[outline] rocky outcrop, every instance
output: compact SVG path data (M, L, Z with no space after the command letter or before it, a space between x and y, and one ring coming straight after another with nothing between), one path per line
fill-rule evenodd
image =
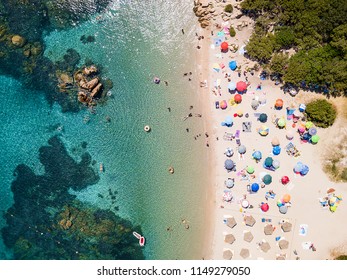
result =
M25 38L19 35L14 35L13 37L12 35L11 41L14 46L18 47L22 47L24 46L26 42Z
M216 11L213 6L211 1L205 0L195 0L194 2L194 6L193 10L195 14L198 18L198 22L199 21L202 28L205 28L209 26L210 24L211 19L216 15Z

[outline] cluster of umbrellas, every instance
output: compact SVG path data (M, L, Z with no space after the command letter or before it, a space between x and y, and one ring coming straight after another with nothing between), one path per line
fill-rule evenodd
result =
M288 210L287 202L288 203L289 203L291 199L291 196L289 194L285 194L281 199L277 201L277 205L279 208L279 212L282 214L286 214Z
M280 167L280 162L277 160L275 160L271 157L267 157L264 162L264 168L274 171ZM279 146L276 146L273 148L277 147Z
M305 141L309 141L313 144L317 144L320 139L320 138L317 134L317 128L313 126L313 123L309 121L310 122L306 122L305 125L302 125L298 127L298 130L301 135L303 140Z
M309 171L309 167L306 165L300 162L298 162L294 167L294 169L293 169L296 174L301 174L299 175L305 176Z

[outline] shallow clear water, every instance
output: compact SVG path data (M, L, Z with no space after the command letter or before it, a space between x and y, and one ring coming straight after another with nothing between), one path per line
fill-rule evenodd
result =
M67 49L72 48L80 52L82 62L88 58L105 68L103 75L114 82L112 94L106 105L97 107L97 114L93 115L86 111L75 114L62 114L58 105L49 108L41 92L32 92L22 87L20 83L9 77L0 76L0 92L2 99L0 110L2 116L0 145L3 151L0 155L1 171L0 208L4 211L12 204L11 185L13 171L18 164L25 163L37 173L44 173L38 158L38 150L53 134L59 134L71 155L79 159L79 147L82 140L88 143L87 150L96 161L104 164L105 170L98 183L77 194L79 199L107 209L112 207L108 194L109 189L117 191L118 214L141 226L146 239L145 254L148 259L201 259L202 232L204 228L203 203L206 193L206 179L200 174L206 174L204 140L195 141L193 135L204 132L201 118L191 118L184 122L181 118L189 113L199 113L194 64L195 17L192 12L192 0L174 1L115 1L107 11L72 29L52 32L45 37L46 48L45 55L53 60L61 59ZM79 40L82 35L93 35L97 40L92 43L84 44ZM169 86L153 84L152 80L155 75L168 82ZM183 73L193 71L192 82L183 77ZM189 230L185 229L180 219L187 219L191 225ZM167 169L171 165L175 167L175 175L170 175ZM153 130L146 134L142 128L148 124ZM106 120L106 115L111 118L110 124ZM191 112L189 105L195 105ZM86 117L90 119L88 123L84 121ZM5 224L1 217L0 225ZM180 32L184 27L185 35ZM173 231L166 231L169 226ZM56 125L59 129L49 127Z

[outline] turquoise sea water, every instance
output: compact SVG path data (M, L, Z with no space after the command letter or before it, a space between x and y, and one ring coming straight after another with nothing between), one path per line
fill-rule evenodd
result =
M93 115L88 110L77 113L62 113L59 105L49 107L42 92L34 92L25 88L17 81L10 77L0 76L0 94L3 100L0 104L2 136L0 140L1 183L0 196L0 207L3 212L12 204L11 184L14 170L18 164L25 163L38 174L43 174L44 170L38 158L38 150L54 135L59 135L71 156L80 161L80 144L84 141L88 143L87 150L96 161L104 164L105 170L99 182L76 194L80 200L105 209L112 209L111 201L108 196L109 189L117 192L118 214L140 226L147 241L144 252L147 259L198 259L202 257L202 234L205 228L205 211L203 203L206 195L206 178L200 175L207 173L204 139L195 141L193 135L204 133L201 119L195 117L182 122L182 117L190 113L200 113L198 102L199 96L196 89L195 54L195 18L192 12L192 0L164 1L153 1L116 1L103 13L69 30L53 31L45 37L45 55L53 60L61 59L67 49L72 48L79 52L82 63L87 58L103 66L103 75L114 82L107 105L97 107L97 114ZM0 243L0 258L11 258L11 252ZM79 40L82 35L92 35L96 38L95 42L84 44ZM151 80L155 75L168 82L170 86L156 85ZM193 71L192 82L183 77L183 73ZM180 219L189 220L190 230L185 229ZM145 133L142 128L147 124L152 127L151 133ZM175 167L175 175L170 175L167 168L171 165ZM1 216L0 227L6 223ZM106 121L106 115L112 119L110 123ZM189 105L194 105L194 109L190 112ZM186 34L180 33L183 27Z

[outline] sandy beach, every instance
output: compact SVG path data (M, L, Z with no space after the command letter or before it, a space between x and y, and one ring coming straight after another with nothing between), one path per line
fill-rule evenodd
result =
M205 128L208 134L206 145L210 152L209 157L211 188L211 196L206 199L210 215L210 227L206 230L206 259L332 259L334 254L346 254L347 230L343 223L347 210L346 203L343 199L333 214L328 207L323 207L320 201L328 196L327 191L330 187L336 190L329 195L347 198L347 183L333 183L323 171L322 159L338 134L346 129L340 115L332 127L326 129L316 128L321 141L315 145L301 141L298 128L304 121L300 119L293 125L293 120L287 113L286 107L294 108L299 112L299 105L312 98L323 98L312 93L300 92L294 97L283 92L271 79L260 80L261 69L252 74L246 69L253 67L255 63L245 58L240 51L251 35L253 26L252 20L246 16L236 19L240 12L236 7L238 3L234 1L226 1L235 7L228 21L223 14L225 3L211 0L215 11L210 26L202 30L200 35L205 37L198 41L199 65L201 86L199 91L204 107ZM229 93L228 88L229 82L248 81L247 91L241 95L242 99L241 103L235 103L234 98L237 92ZM299 161L309 166L309 172L304 176L294 173L293 168ZM268 156L279 162L281 166L274 170L264 169L264 161ZM291 142L301 154L297 157L287 154L286 146ZM275 137L279 140L281 151L279 155L274 155L272 142ZM237 168L229 173L224 166L227 159L233 160ZM217 38L230 44L227 52L221 52L221 46L215 43ZM268 126L268 133L265 137L259 134L258 129L263 125ZM261 151L262 159L257 163L252 156L254 151ZM236 35L232 39L226 30L231 25L235 27ZM232 117L233 123L231 127L220 125L228 117ZM229 67L229 61L235 61L240 71L232 71ZM279 199L287 208L286 215L279 212ZM265 185L262 178L267 174L271 175L272 183ZM268 116L266 123L261 123L258 118L262 112ZM275 109L276 99L283 99L282 109ZM224 99L227 103L227 109L216 108L216 101L221 105ZM262 101L256 110L251 107L252 100ZM247 190L256 182L259 186L259 190L252 192ZM234 181L234 186L228 189L225 184L228 178ZM253 226L248 226L244 223L252 216L255 222ZM282 118L286 121L285 127L280 129L277 122ZM234 154L229 158L225 155L226 148L231 148ZM223 197L225 191L230 192L231 201L226 201ZM262 203L267 204L269 209L264 212L259 208ZM289 178L288 184L282 184L281 179L284 175ZM242 155L237 151L243 145L247 150ZM232 44L238 45L238 51L232 52ZM254 167L254 173L245 171L247 167ZM291 196L289 203L284 199L285 195ZM293 134L293 139L288 140L288 132ZM245 201L249 204L247 208L241 205ZM228 218L233 224L228 226ZM245 26L238 30L237 25ZM215 69L217 63L220 69ZM225 137L226 133L232 137Z

